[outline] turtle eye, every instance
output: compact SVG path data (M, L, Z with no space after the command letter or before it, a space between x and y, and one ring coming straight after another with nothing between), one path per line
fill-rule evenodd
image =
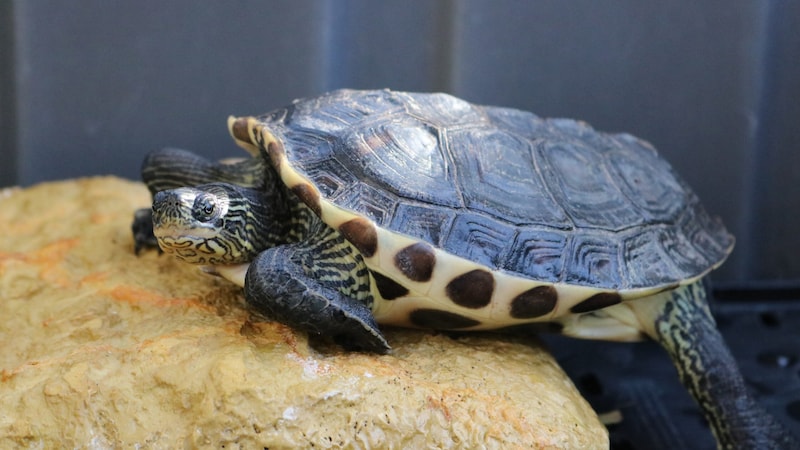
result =
M216 204L207 197L202 197L197 200L195 207L195 214L197 219L201 221L206 222L212 219L212 216L216 210Z

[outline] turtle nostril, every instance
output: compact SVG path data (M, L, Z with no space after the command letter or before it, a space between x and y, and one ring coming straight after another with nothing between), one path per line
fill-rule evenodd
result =
M181 203L180 197L176 193L169 191L161 191L156 193L153 197L153 209L155 210L160 209L165 207L171 209L175 209L180 207Z
M159 191L154 195L153 199L153 203L154 205L163 203L166 201L167 195L165 191Z

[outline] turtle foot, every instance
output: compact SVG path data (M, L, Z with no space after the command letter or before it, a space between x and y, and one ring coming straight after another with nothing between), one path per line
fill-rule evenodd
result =
M132 229L134 244L134 251L137 256L142 250L155 249L161 252L159 245L153 231L152 212L152 208L142 208L135 211L133 222L131 227Z
M313 334L330 338L347 350L363 351L384 354L390 352L390 346L380 331L371 311L367 305L344 294L307 274L303 267L294 262L291 256L296 250L286 246L268 249L263 252L250 264L245 279L245 296L248 303L260 312L273 319L297 329Z

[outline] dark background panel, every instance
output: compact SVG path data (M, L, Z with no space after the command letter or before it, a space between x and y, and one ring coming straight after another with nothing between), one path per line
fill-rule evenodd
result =
M18 142L18 182L25 184L43 180L102 173L114 173L136 178L143 153L167 144L221 154L231 149L225 123L226 116L237 111L251 112L278 106L298 96L321 90L326 79L321 62L325 60L322 45L326 12L322 2L295 1L278 10L269 2L207 2L198 8L194 2L111 2L96 0L73 3L54 1L15 2Z
M483 1L479 0L407 1L208 1L201 5L187 0L134 2L21 0L0 3L0 186L106 173L136 178L141 158L149 150L167 145L189 148L216 158L238 153L224 130L226 115L264 112L298 98L341 87L451 92L474 102L519 107L543 115L580 118L605 131L627 131L654 143L737 237L737 247L729 262L714 276L717 281L735 285L795 283L800 277L800 213L800 113L796 99L800 97L800 7L796 2L734 1L724 4L705 2Z
M328 3L330 28L325 45L327 49L328 69L325 85L327 89L354 87L365 89L377 89L389 87L396 90L417 91L449 91L449 40L452 8L450 1L408 0L375 1L371 0L344 0Z
M787 280L797 279L800 274L800 190L800 27L800 2L775 2L770 15L768 41L763 68L764 74L763 81L764 101L757 117L759 125L757 154L753 162L757 169L753 185L752 209L741 212L750 226L751 252L746 259L748 266L745 272L747 277L758 279Z
M16 126L15 116L16 110L14 69L14 34L15 30L11 2L0 2L0 187L14 183L18 179L17 168Z

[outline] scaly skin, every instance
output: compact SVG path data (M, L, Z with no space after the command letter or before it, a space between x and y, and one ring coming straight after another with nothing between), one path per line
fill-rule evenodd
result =
M645 331L666 349L678 371L680 379L701 408L711 428L720 449L799 449L800 444L786 429L760 406L748 391L743 378L734 359L717 328L708 307L706 290L701 281L633 303Z

